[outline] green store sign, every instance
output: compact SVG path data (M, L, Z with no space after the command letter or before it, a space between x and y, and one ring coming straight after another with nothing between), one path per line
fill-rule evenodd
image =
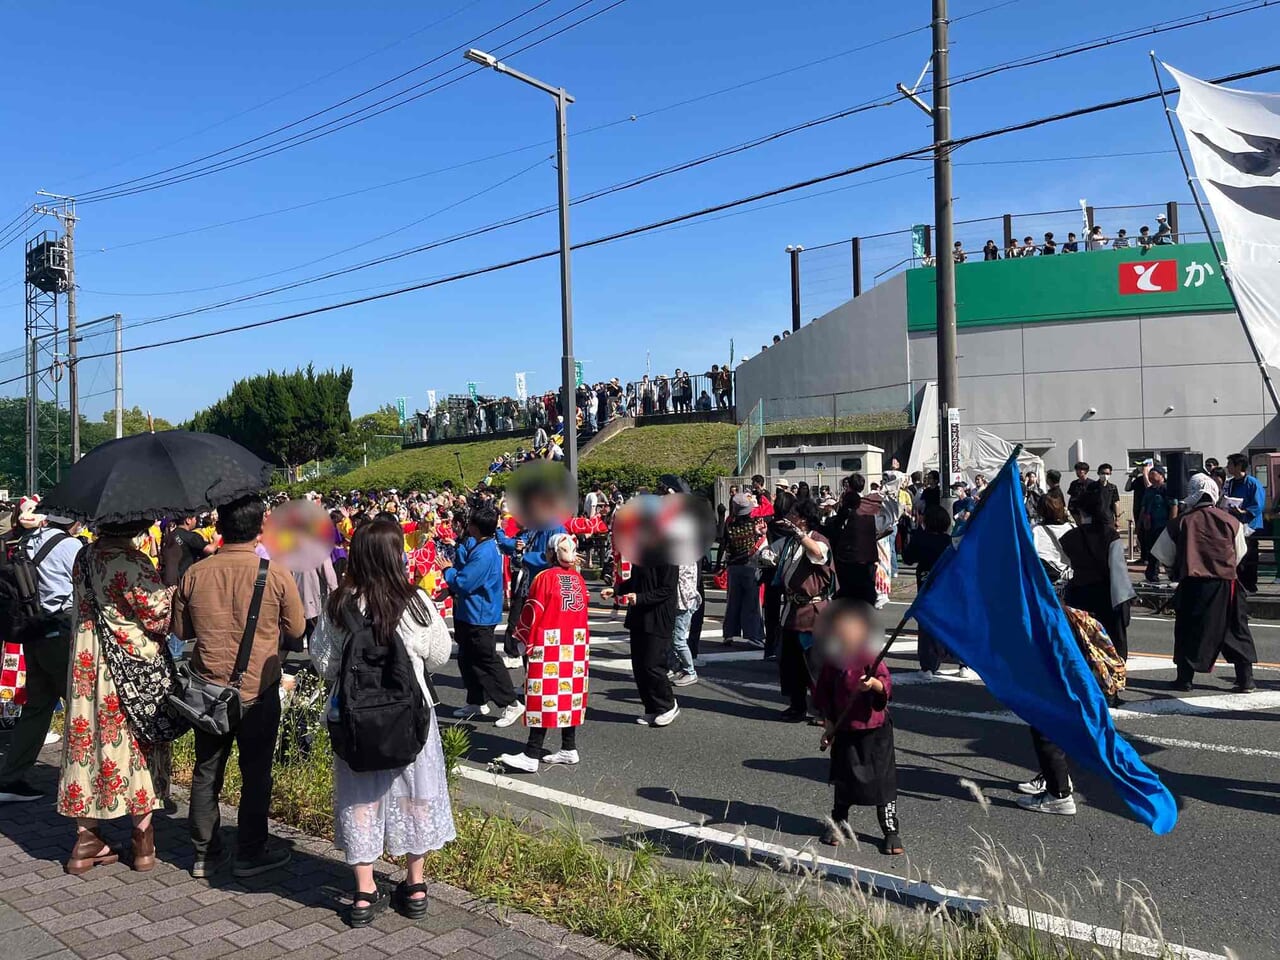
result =
M1146 253L1134 248L996 261L973 261L956 266L957 323L961 327L1022 323L1055 322L1112 317L1230 311L1234 309L1211 246L1205 243L1151 247ZM909 331L936 329L935 270L930 266L907 271L906 280Z

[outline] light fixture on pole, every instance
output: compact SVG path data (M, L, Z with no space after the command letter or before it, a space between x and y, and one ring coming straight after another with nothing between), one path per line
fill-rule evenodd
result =
M578 463L576 407L576 370L573 353L573 324L569 224L569 208L567 140L567 105L575 101L564 89L540 81L505 64L489 53L473 48L463 54L466 60L515 78L552 96L556 101L557 152L563 349L561 399L563 418L563 445L566 465L571 479L571 502L577 504Z

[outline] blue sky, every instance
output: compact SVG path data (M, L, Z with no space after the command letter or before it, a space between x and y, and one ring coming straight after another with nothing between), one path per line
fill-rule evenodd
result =
M265 133L394 76L514 16L534 0L440 0L431 3L241 2L110 5L55 1L6 7L7 45L0 67L0 222L5 222L40 189L76 194L149 174ZM120 311L127 325L260 290L430 241L555 202L550 98L488 70L431 95L309 144L193 182L80 207L78 271L82 320ZM929 3L892 4L823 0L781 5L752 0L627 0L620 7L510 60L515 66L571 91L571 191L576 195L877 97L916 77L930 50L927 29L842 56L832 56L928 24ZM889 167L785 197L788 202L582 251L574 259L577 352L591 378L639 376L649 353L654 369L701 368L752 352L789 322L787 243L817 244L927 222L933 201L927 162ZM483 391L513 392L513 372L527 369L531 390L555 385L560 351L557 265L555 259L265 329L129 355L125 401L177 420L222 395L239 376L304 364L354 366L353 413L407 396L411 407L477 379ZM957 218L1073 208L1083 196L1099 206L1185 200L1188 194L1158 105L1145 104L976 144L956 153ZM1154 88L1147 49L1194 74L1211 77L1272 62L1280 12L1272 8L958 86L952 93L956 136ZM912 105L899 102L574 208L572 234L579 241L929 143L929 120ZM239 306L125 330L127 346L258 320L555 247L555 217L543 219ZM1131 4L1018 0L954 23L953 74L1215 7L1212 0ZM837 305L848 282L845 247L806 258L806 318ZM0 250L0 356L21 347L20 247ZM146 243L157 236L255 215L410 177L410 182L243 223ZM483 44L491 46L576 4L555 0ZM881 270L910 251L899 239L867 247L868 268ZM669 109L672 104L806 63L783 76ZM1134 231L1153 216L1134 209L1097 220ZM1080 218L1061 215L1019 223L1065 234ZM110 369L85 364L86 394L109 386ZM996 5L999 0L951 0L953 19ZM452 56L379 92L384 95L455 64ZM971 249L999 230L995 223L960 230ZM418 176L523 146L531 149L427 176ZM20 362L0 362L0 380L20 373ZM85 404L98 414L111 398L100 394ZM1046 158L1101 155L1102 159L1046 162ZM1276 75L1251 85L1280 90ZM599 0L562 24L608 5Z

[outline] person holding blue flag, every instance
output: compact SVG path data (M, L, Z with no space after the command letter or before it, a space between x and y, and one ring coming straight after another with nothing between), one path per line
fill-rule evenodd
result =
M1166 787L1115 728L1107 703L1038 556L1023 501L1016 460L1017 449L1001 470L968 520L963 538L939 559L903 619L914 619L980 675L991 694L1036 730L1056 749L1042 755L1042 764L1055 780L1045 788L1070 798L1071 780L1064 768L1067 756L1108 781L1131 811L1157 834L1169 833L1177 823L1177 805Z

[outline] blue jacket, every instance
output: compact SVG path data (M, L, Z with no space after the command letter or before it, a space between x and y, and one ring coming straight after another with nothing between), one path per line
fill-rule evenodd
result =
M541 529L522 531L514 538L506 536L501 530L497 531L496 538L503 553L514 555L516 540L523 538L526 544L523 556L522 565L531 583L533 577L550 566L546 556L548 540L554 535L568 532L562 523Z
M476 541L469 538L458 550L455 566L446 569L443 574L455 600L454 620L477 626L498 625L502 620L503 596L503 560L495 540Z
M1263 526L1263 491L1257 478L1249 474L1242 478L1228 478L1225 485L1224 496L1241 499L1241 504L1238 510L1234 509L1230 512L1244 525L1254 530L1261 530Z

